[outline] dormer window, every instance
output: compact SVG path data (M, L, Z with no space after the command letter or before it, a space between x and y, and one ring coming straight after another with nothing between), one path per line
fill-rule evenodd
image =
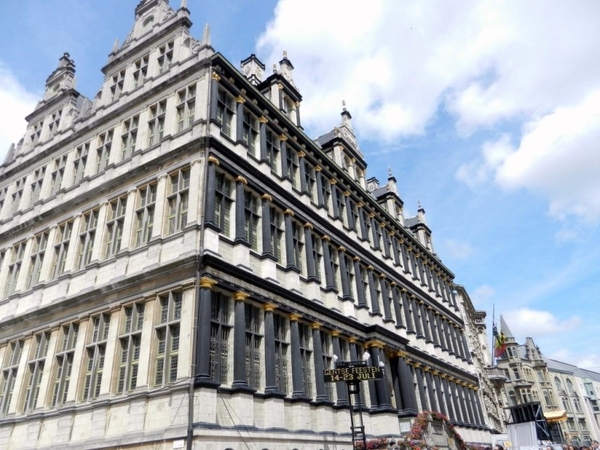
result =
M142 28L142 32L145 32L149 30L152 26L154 22L154 16L150 16L144 20Z

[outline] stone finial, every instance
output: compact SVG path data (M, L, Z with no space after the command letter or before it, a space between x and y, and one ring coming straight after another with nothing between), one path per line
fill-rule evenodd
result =
M205 26L202 39L202 45L205 46L210 46L211 44L210 27L208 23Z
M181 0L180 9L187 9L187 0Z
M120 39L116 38L113 46L113 53L116 53L118 51L119 45L119 40Z

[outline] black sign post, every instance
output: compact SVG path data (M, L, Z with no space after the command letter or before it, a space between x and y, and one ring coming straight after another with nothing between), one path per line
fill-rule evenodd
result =
M360 381L382 379L384 375L382 367L367 366L366 361L341 361L335 363L335 369L326 369L323 373L325 382L346 382L347 386L350 412L352 437L353 447L356 448L357 441L362 441L362 448L366 450L366 438L362 414L362 408L360 396ZM355 402L358 406L359 420L359 425L355 427L352 399L353 393L355 396Z

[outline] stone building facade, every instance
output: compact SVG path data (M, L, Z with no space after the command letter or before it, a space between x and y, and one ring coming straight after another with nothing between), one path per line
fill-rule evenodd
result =
M364 360L384 369L385 379L363 383L361 402L368 436L400 436L420 410L439 410L448 416L466 441L489 442L489 431L478 394L479 381L465 334L465 326L453 288L453 274L435 254L424 210L406 220L393 175L383 185L366 175L366 164L353 132L350 113L344 109L340 125L314 142L304 134L301 122L302 97L293 80L293 66L286 54L271 75L253 54L238 69L212 48L208 28L200 41L190 34L191 18L185 0L176 11L167 0L144 0L136 7L134 27L123 44L116 43L103 70L105 78L98 95L90 101L75 90L75 63L67 53L47 80L44 97L29 116L26 136L9 151L0 173L0 448L166 448L237 449L251 442L259 448L294 449L351 448L349 399L345 384L325 384L323 374L335 361Z

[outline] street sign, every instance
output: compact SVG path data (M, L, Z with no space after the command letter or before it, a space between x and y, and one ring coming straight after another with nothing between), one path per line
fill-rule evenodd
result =
M353 382L369 380L382 379L384 374L381 367L366 366L366 364L356 365L345 363L337 363L335 369L324 370L324 382L339 382L337 381Z

